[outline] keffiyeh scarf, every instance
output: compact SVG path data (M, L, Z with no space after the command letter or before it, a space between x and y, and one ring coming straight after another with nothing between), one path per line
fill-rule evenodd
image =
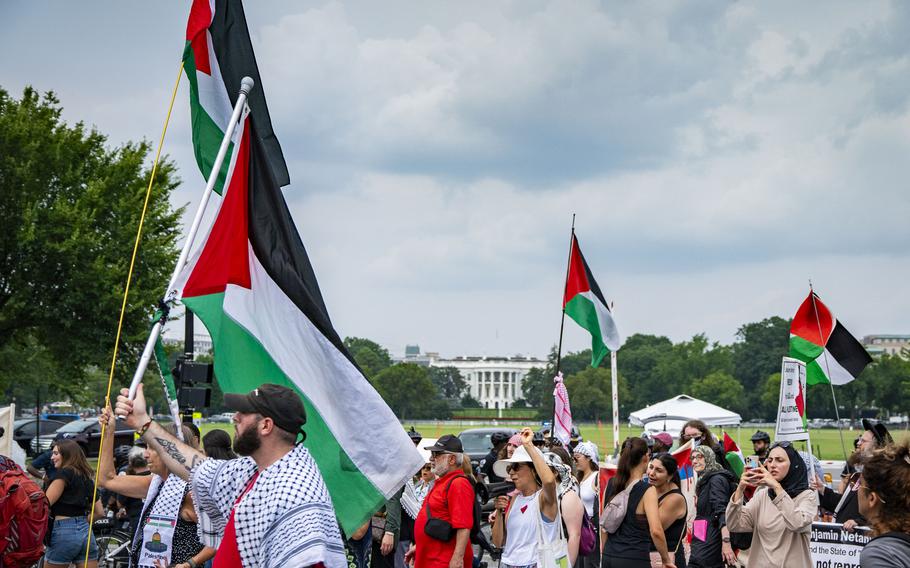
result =
M146 519L146 511L151 504L149 515L162 516L172 518L176 522L186 491L187 482L176 475L169 475L166 480L156 474L152 474L149 486L139 519ZM137 548L144 539L143 527L139 526L133 536L131 563L133 554L138 557L141 551ZM172 547L172 542L167 544Z
M403 509L411 518L415 520L422 506L423 501L432 485L432 482L425 484L422 480L416 483L412 480L409 480L406 485L400 501Z
M314 565L321 562L328 568L346 568L345 552L331 499L320 472L308 449L301 444L262 472L249 492L236 507L234 521L239 552L244 568L271 568ZM231 460L206 460L196 466L191 475L191 484L197 516L200 541L207 546L218 547L235 503L257 470L256 462L250 457Z

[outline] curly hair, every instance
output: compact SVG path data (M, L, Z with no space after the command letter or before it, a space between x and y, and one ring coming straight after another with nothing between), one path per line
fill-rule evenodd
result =
M872 523L875 534L881 534L892 531L910 533L910 493L907 489L910 485L910 440L897 445L890 445L874 451L863 460L862 478L869 491L876 493L881 501L881 508L876 520Z

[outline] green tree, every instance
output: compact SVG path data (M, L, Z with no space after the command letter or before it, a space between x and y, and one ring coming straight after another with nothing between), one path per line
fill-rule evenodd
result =
M367 378L372 378L382 371L392 366L392 360L387 349L368 339L353 337L346 337L343 342L345 346L351 354Z
M42 96L28 87L18 101L0 88L0 177L4 199L0 200L0 333L0 390L6 390L12 382L34 381L34 375L17 370L15 361L39 361L45 386L63 396L81 397L89 390L97 394L95 380L88 381L90 368L108 369L132 250L148 181L150 149L146 142L128 143L109 150L105 136L78 123L71 126L62 121L60 101L50 92ZM170 206L170 196L179 183L173 163L166 159L160 162L147 213L143 238L135 267L118 359L118 384L131 374L147 333L150 315L167 282L176 259L181 211Z
M780 398L780 393L781 373L777 372L767 377L762 388L761 400L761 418L772 421L776 421Z
M762 383L771 375L781 370L781 358L788 354L790 321L775 315L757 322L744 324L737 332L735 341L732 347L733 361L733 376L743 385L748 407L755 408L759 406L762 394Z
M572 412L573 420L611 420L612 414L612 388L611 373L609 369L599 368L588 367L565 379ZM617 381L618 395L620 406L629 398L629 389L624 377L620 374Z
M373 379L374 386L399 419L436 418L443 418L435 414L440 411L440 407L437 403L438 391L428 375L427 368L413 364L404 363L389 367L379 372Z
M480 408L483 406L479 401L469 394L465 394L461 399L460 403L462 408Z
M693 382L691 389L692 396L733 411L740 412L744 409L743 387L735 378L726 373L717 371Z
M428 371L431 380L442 397L450 399L458 399L463 395L467 387L467 383L457 368L453 367L430 367Z

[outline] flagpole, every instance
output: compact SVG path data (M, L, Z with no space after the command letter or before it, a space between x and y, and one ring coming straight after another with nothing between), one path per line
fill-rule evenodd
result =
M619 432L618 391L617 352L612 350L610 351L611 360L611 376L612 398L613 439L614 455L618 455L619 441ZM615 313L615 305L611 302L611 312Z
M835 413L837 421L840 440L845 461L849 459L843 434L839 411L835 393L831 379L830 367L828 361L827 350L823 345L823 355L826 369L826 373L833 400ZM820 340L824 342L820 321L820 317L817 306L813 286L810 278L809 282L810 288L810 297L812 301L813 310L816 318ZM808 402L808 391L806 394L806 402ZM811 454L811 446L810 448L810 456Z
M249 94L256 83L249 77L244 77L241 81L240 92L231 117L227 127L194 218L164 295L161 301L162 307L171 299L173 288L185 265L196 234L201 224L204 213L231 141L232 136ZM154 324L134 374L129 390L129 398L133 399L147 367L162 329L162 321L166 316L166 310L163 310L163 317Z
M564 284L563 298L561 302L562 307L561 312L561 321L558 345L556 367L554 372L557 377L560 371L561 357L561 350L563 337L565 317L565 296L568 285L569 271L571 267L572 252L575 237L574 236L575 213L572 214L572 222L570 236L569 251L567 263L566 276ZM555 438L556 409L556 400L554 395L551 417L551 441Z

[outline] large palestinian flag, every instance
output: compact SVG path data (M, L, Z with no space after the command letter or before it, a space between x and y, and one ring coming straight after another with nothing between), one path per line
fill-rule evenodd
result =
M870 356L863 347L832 314L815 293L811 291L809 295L799 308L791 324L790 333L790 356L806 363L806 381L808 385L827 383L838 385L846 384L854 380L872 360Z
M618 350L621 344L620 336L607 303L580 250L577 239L573 231L571 253L564 298L564 312L592 335L592 366L597 367L608 352Z
M255 81L255 86L249 96L255 134L280 186L289 184L289 175L278 140L272 129L264 93L247 26L241 0L194 0L188 20L183 60L185 73L189 79L193 144L197 162L205 178L208 179L239 93L241 79L247 75ZM227 172L229 160L225 160L214 189L220 194ZM236 134L232 139L236 143Z
M339 521L347 534L351 534L422 466L424 461L388 406L361 373L332 326L316 277L260 141L251 135L251 117L244 113L228 172L223 198L216 201L217 212L201 244L193 253L176 285L177 297L201 319L211 335L214 347L215 374L223 391L245 393L263 383L279 383L295 389L303 399L307 411L306 444L318 464L328 486Z

